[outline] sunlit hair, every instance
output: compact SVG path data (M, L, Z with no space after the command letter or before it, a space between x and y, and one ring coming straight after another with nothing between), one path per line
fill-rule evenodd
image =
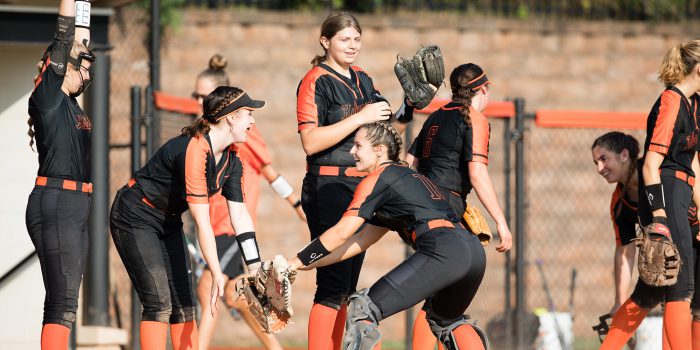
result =
M216 54L210 58L208 68L199 73L196 79L211 79L214 83L215 86L226 86L230 85L229 77L228 76L224 69L226 68L228 63L226 59L222 55Z
M635 173L636 161L639 155L640 149L638 141L631 135L616 131L612 131L602 135L595 140L591 147L591 151L597 147L600 147L609 151L613 152L618 155L621 154L623 150L628 150L630 162L628 165L627 172L627 177L625 183L628 183L630 178Z
M237 87L225 86L220 86L204 98L203 107L204 116L210 116L215 115L220 112L245 92ZM209 132L212 124L217 124L221 121L215 120L211 121L207 120L203 117L200 117L191 124L182 129L182 134L194 137L198 137Z
M468 83L480 76L485 72L477 65L472 63L467 64L463 64L455 68L450 75L450 84L452 92L452 100L456 103L461 104L460 113L467 125L471 125L470 114L470 108L472 103L472 99L476 94L478 92L468 87Z
M351 27L357 30L362 35L362 30L358 21L351 13L342 11L331 12L324 21L321 27L321 37L324 37L330 40L339 32L347 28ZM324 54L315 56L311 63L314 66L318 66L327 59L327 50L324 48Z
M384 145L387 149L387 156L390 161L401 162L399 157L400 157L402 145L402 140L400 135L390 123L379 121L380 122L367 123L359 128L366 130L366 137L370 143L374 146Z
M678 44L669 50L664 57L659 72L658 79L667 86L678 84L684 80L700 62L700 40L692 40L685 43Z

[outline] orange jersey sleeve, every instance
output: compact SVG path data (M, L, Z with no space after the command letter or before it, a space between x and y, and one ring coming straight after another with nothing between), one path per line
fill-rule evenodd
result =
M185 159L185 175L186 199L188 203L192 203L201 204L208 203L208 192L206 174L206 167L210 151L209 145L207 141L204 137L193 137L189 142L187 147Z
M481 113L473 108L470 107L470 118L472 126L471 155L470 161L480 162L488 164L488 153L490 134L490 126L486 117Z
M665 155L667 154L670 146L673 135L675 125L681 103L681 96L671 90L665 90L661 96L661 101L658 114L649 147L649 151L653 151Z
M325 109L318 95L317 82L319 77L325 74L323 69L320 67L313 67L302 80L299 86L297 94L297 115L298 131L314 128L318 126L318 122L319 112Z
M209 202L210 219L214 233L217 236L224 234L233 235L235 231L234 230L230 219L227 201L222 195L220 191L210 197Z

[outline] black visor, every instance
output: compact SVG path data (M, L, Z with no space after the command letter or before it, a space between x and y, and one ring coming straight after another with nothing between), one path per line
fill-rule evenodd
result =
M251 99L245 92L237 98L224 108L218 113L214 115L205 115L201 118L203 118L210 122L215 122L229 114L234 112L240 109L256 110L261 108L265 105L265 101L255 100Z

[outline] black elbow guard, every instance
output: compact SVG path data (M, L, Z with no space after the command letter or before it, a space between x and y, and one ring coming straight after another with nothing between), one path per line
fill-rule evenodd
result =
M72 43L75 37L75 17L58 15L58 17L55 35L54 38L59 41L66 41Z

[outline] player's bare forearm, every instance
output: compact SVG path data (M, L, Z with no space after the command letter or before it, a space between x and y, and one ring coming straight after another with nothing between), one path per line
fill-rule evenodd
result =
M255 231L253 221L244 202L235 202L227 200L227 203L229 211L230 220L236 234Z
M479 199L491 216L496 222L498 224L506 224L506 221L496 195L496 193L487 170L487 165L480 162L470 162L468 163L470 181L476 192Z
M188 203L191 214L195 222L197 237L202 254L213 276L221 276L221 271L218 258L214 233L210 221L209 204L200 204Z
M360 233L354 234L339 247L335 249L333 249L329 255L308 266L303 268L305 270L326 266L351 258L367 250L372 245L382 238L388 229L383 227L367 224Z

